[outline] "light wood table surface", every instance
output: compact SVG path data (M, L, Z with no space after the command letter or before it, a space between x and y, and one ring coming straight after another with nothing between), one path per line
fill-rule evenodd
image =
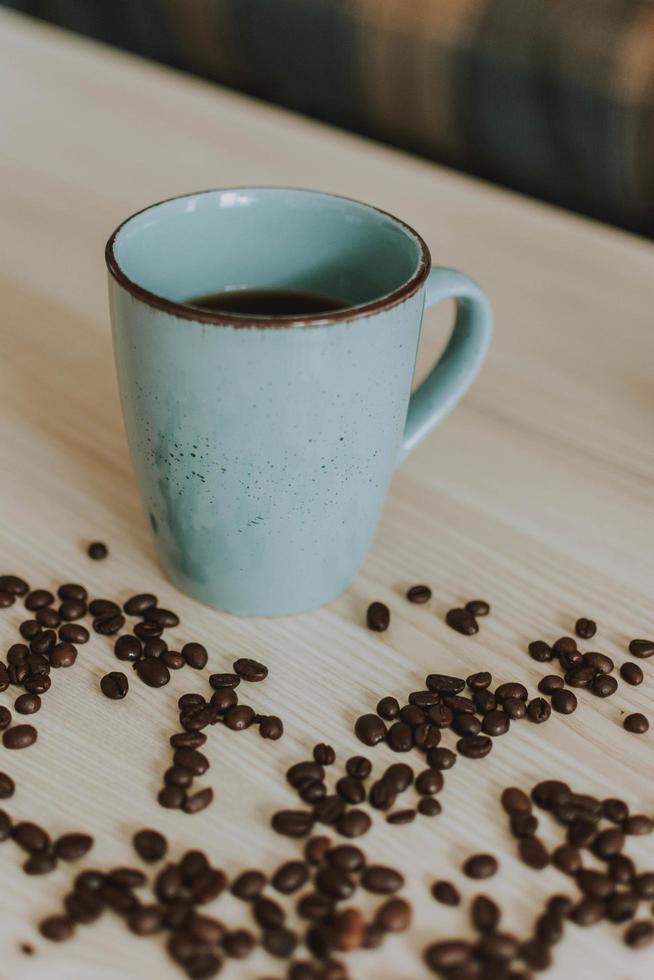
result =
M334 744L341 762L361 748L352 734L353 721L383 695L420 689L426 673L490 669L497 680L520 679L534 692L544 668L526 657L527 642L571 632L577 615L597 618L599 635L588 645L624 662L628 639L654 633L652 518L654 400L653 245L463 177L430 164L10 14L0 16L1 155L0 160L2 351L0 374L1 566L44 588L81 579L93 593L123 599L135 591L151 590L183 617L174 639L206 642L212 671L229 669L235 655L257 656L270 666L270 677L249 698L259 710L282 714L287 734L277 743L218 730L208 744L216 803L194 818L162 810L153 799L169 757L166 738L176 727L176 698L186 690L207 690L206 675L180 671L167 688L154 691L134 681L124 702L110 702L99 694L99 678L116 665L108 640L94 635L71 671L59 672L36 721L40 740L26 752L0 753L18 788L6 807L16 819L36 818L55 834L75 829L91 830L97 842L87 862L103 867L134 861L129 838L138 827L155 825L169 837L173 856L192 845L205 846L230 874L246 866L273 868L300 848L267 829L272 811L295 802L283 774L321 739ZM425 235L436 262L463 268L488 289L496 313L496 333L488 363L466 400L397 472L372 552L351 589L328 607L299 617L266 621L236 619L201 606L176 592L159 571L136 493L116 393L105 290L104 241L121 218L151 202L194 189L260 183L310 186L362 198L400 215ZM411 933L389 939L383 951L348 957L353 978L416 980L428 976L419 954L429 940L468 934L467 910L439 907L427 894L434 877L452 878L468 897L492 889L505 907L505 927L524 933L548 893L573 890L558 871L532 872L519 863L498 800L502 787L561 775L578 791L624 796L636 813L654 810L652 732L638 739L620 727L625 711L654 712L654 667L644 661L645 683L602 702L581 691L577 714L553 717L546 725L516 724L484 763L461 759L446 779L441 817L395 828L378 818L362 844L370 857L405 868L415 917ZM34 924L56 908L76 869L67 865L38 880L22 874L17 846L0 846L0 977L78 980L180 976L158 939L136 939L110 914L60 947L40 939ZM620 941L620 927L603 924L586 931L571 925L556 952L551 978L643 980L654 975L654 952L631 953ZM472 639L457 635L444 624L445 610L475 596L489 599L493 611ZM481 887L461 876L462 859L481 848L500 855L500 873ZM445 308L426 318L418 373L423 374L443 340L451 313ZM227 979L282 975L284 967L261 952L222 971ZM389 603L393 624L383 636L366 631L365 608L373 598ZM215 903L215 913L229 923L250 924L246 909L228 895ZM3 650L15 641L21 603L0 613ZM428 606L410 606L403 597L409 584L425 581L435 594ZM95 564L85 557L84 544L98 537L110 543L110 559ZM628 840L628 852L654 868L654 843L642 838ZM378 747L368 753L377 768L399 758ZM542 837L553 844L559 832L545 819ZM20 953L20 942L34 943L35 956Z

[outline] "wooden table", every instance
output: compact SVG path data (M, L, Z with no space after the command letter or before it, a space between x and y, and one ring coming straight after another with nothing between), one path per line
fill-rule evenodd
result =
M385 694L419 689L428 670L460 673L489 668L497 680L520 679L534 691L544 669L525 655L528 641L570 633L579 614L598 619L599 635L588 645L623 661L629 638L652 635L653 336L651 318L654 250L650 244L220 89L5 13L0 18L2 264L1 281L2 570L21 573L36 587L82 579L94 593L123 599L136 590L152 590L183 617L172 637L206 642L212 670L227 670L236 654L262 658L270 667L270 679L251 695L257 709L282 713L287 731L280 743L218 730L209 745L215 805L193 818L159 808L154 798L169 756L165 741L176 725L176 699L184 690L207 690L206 677L186 669L156 692L134 682L125 702L109 702L98 693L99 678L115 665L109 641L94 635L72 670L58 673L37 723L40 737L33 749L1 756L19 788L6 807L14 817L41 820L53 833L88 828L97 839L89 860L101 867L135 861L129 837L140 826L154 825L169 836L174 856L190 845L205 845L230 874L246 866L273 868L300 848L267 829L272 811L294 803L283 772L322 739L336 746L340 762L359 749L352 722ZM498 323L492 352L479 380L461 406L397 473L371 556L350 590L327 608L295 618L266 621L236 619L202 607L176 592L159 571L136 493L117 400L105 293L104 240L121 218L149 202L198 188L254 183L308 185L366 199L402 216L424 233L436 261L463 268L488 288ZM493 889L505 907L505 926L524 933L548 893L573 890L558 871L532 872L519 863L497 798L502 787L561 775L580 791L625 797L635 812L652 812L652 733L639 739L621 729L625 711L654 711L654 680L645 661L646 683L601 701L581 691L579 711L540 727L523 722L500 741L484 764L462 759L447 778L441 817L395 828L378 818L363 844L369 856L406 869L415 922L410 933L389 939L383 951L349 957L354 978L417 980L427 975L419 953L430 940L468 933L467 906L447 910L430 899L427 888L436 876L454 879L466 896ZM137 939L110 915L59 947L40 939L34 924L56 909L76 870L66 865L38 880L21 873L19 849L9 842L0 848L1 979L179 977L159 940ZM604 924L585 931L571 925L548 976L631 980L654 975L654 952L632 953L620 943L620 928ZM457 635L444 624L445 610L477 595L491 601L492 613L472 639ZM481 848L500 855L500 874L478 887L461 876L462 859ZM249 961L225 968L226 979L282 975L283 968L259 951ZM442 341L450 312L428 316L420 361L422 374ZM366 631L365 608L375 598L392 607L392 626L383 636ZM214 908L227 923L250 923L244 907L225 895ZM430 582L435 596L427 606L410 606L403 597L407 585ZM20 603L0 616L5 651L24 614ZM110 543L110 559L95 564L84 556L85 543L98 537ZM630 839L628 853L654 867L652 838ZM369 753L377 768L398 758L378 747ZM553 844L559 831L545 821L542 837ZM20 942L34 943L35 956L20 953Z

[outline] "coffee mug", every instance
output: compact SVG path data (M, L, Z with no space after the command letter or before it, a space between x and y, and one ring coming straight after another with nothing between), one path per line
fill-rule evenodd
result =
M306 190L266 187L217 190L186 195L158 203L128 218L109 239L106 250L115 355L126 430L140 490L163 567L176 585L204 603L241 615L291 614L320 606L344 590L365 558L380 516L393 468L448 413L472 383L487 352L492 326L490 306L484 292L463 273L430 265L430 252L421 237L402 221L374 207L339 196ZM190 297L242 288L304 290L343 298L348 306L328 313L278 317L204 311L187 304ZM424 307L448 298L457 301L456 321L446 349L424 383L410 396Z

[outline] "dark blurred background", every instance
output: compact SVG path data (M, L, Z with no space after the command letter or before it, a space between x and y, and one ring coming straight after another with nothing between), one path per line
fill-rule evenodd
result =
M6 6L39 17L83 34L412 151L520 191L651 237L654 230L654 7L652 0L0 0Z

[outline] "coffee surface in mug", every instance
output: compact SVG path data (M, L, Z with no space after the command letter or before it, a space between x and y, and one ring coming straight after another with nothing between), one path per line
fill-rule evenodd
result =
M186 300L186 305L213 312L257 316L303 316L329 312L346 308L350 304L340 299L313 292L278 288L280 289L241 289L217 292L191 298Z

